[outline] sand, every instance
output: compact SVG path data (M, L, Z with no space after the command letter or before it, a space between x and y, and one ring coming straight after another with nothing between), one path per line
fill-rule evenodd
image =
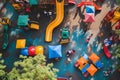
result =
M109 0L108 2L102 5L102 9L100 13L95 16L95 22L93 22L90 26L90 31L93 35L94 36L90 39L93 40L94 40L94 38L98 35L100 26L101 26L101 22L105 16L109 11L110 10L110 6L109 3L110 5ZM77 29L81 28L80 27L80 24L78 23L80 19L80 17L78 14L74 20L73 17L74 17L76 10L76 8L71 8L69 11L68 17L69 16L67 20L68 23L66 24L69 24L69 27L72 33L74 27L79 27ZM82 8L83 8L83 7L82 6Z

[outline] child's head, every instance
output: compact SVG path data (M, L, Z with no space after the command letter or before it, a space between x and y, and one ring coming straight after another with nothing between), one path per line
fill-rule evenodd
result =
M74 52L75 52L75 50L71 50Z

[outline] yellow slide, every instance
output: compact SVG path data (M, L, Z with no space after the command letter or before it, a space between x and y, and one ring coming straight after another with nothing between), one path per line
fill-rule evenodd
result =
M119 13L120 7L118 7L114 13L114 16L112 20L111 18L111 22L115 22L119 20L120 18L120 11Z
M46 36L45 36L45 40L46 42L51 42L52 41L52 33L55 27L56 28L62 21L64 16L64 0L61 0L61 1L60 0L56 0L56 18L47 26L47 29L46 29ZM59 2L60 1L60 2Z
M116 11L115 10L113 19L111 19L111 22L115 22L119 20L120 18L120 13Z

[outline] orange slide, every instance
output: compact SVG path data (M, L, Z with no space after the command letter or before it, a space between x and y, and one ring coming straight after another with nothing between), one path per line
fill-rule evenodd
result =
M52 33L55 28L62 22L64 15L64 0L58 1L60 0L56 0L56 18L47 26L45 40L47 42L51 42L52 40Z
M80 7L84 5L90 5L94 6L96 10L101 10L101 7L97 6L94 2L81 2L76 6L79 7Z

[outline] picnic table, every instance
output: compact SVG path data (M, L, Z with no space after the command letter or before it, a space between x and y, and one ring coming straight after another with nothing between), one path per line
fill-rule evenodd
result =
M28 19L29 21L28 17L30 16L26 15L19 15L18 17L18 21L17 25L20 26L28 26Z

